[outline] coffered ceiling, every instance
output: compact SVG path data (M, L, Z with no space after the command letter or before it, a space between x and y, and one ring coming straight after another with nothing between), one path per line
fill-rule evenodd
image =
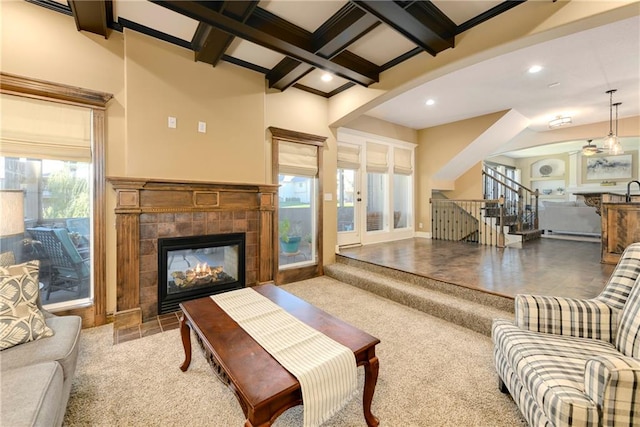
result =
M283 90L293 86L325 97L330 97L355 85L368 86L379 81L380 73L425 50L433 56L447 49L455 49L455 36L518 5L523 1L476 0L394 1L364 0L341 1L333 0L254 0L197 1L175 0L27 0L33 3L73 16L78 29L109 37L111 32L128 28L194 51L194 60L215 65L225 61L263 73L270 89ZM321 79L328 71L331 81Z
M194 60L217 66L223 61L264 74L269 90L286 90L293 87L328 98L357 85L367 87L379 81L382 73L423 52L434 56L465 42L466 31L479 24L492 25L492 18L524 5L524 1L468 0L405 1L401 0L237 0L215 1L156 0L25 0L31 3L73 16L78 30L92 32L108 38L112 32L130 29L193 51ZM617 88L613 102L620 102L620 118L640 116L640 1L621 1L614 6L627 9L626 18L610 19L607 23L587 26L581 31L519 48L422 83L403 85L403 91L373 102L364 114L414 129L422 129L500 111L515 110L529 121L529 129L536 132L549 132L548 121L559 115L571 115L573 126L609 121L609 100L606 91ZM545 0L543 6L561 8L570 3ZM541 65L541 71L532 75L526 70L533 65ZM573 141L576 147L584 145L585 141ZM333 78L329 81L321 79L326 73ZM431 98L434 105L424 105ZM606 3L612 0L591 0Z

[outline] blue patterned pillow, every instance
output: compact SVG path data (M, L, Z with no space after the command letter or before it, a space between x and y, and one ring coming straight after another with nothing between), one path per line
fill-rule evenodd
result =
M634 285L631 290L620 316L617 339L616 341L618 350L625 355L636 358L640 358L640 275L636 280Z
M54 335L52 331L46 324L44 316L37 305L39 294L39 261L31 261L27 263L5 267L0 267L0 350L4 350L19 344Z

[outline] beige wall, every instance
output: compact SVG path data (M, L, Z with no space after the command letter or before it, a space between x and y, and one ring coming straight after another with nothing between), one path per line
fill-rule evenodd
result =
M215 68L208 64L194 61L193 52L133 31L125 30L125 71L127 112L125 160L127 176L232 182L265 183L264 120L264 78L261 74L223 62ZM167 126L168 116L177 117L177 126L174 130ZM198 121L206 122L206 133L198 132Z
M388 122L369 116L363 115L345 125L344 127L351 129L399 140L416 144L418 140L418 131L404 126Z
M431 208L429 201L433 189L441 189L438 183L434 183L431 178L438 170L477 138L506 113L499 112L470 119L425 129L418 131L418 146L416 159L417 171L417 188L418 196L417 201L416 224L423 223L423 228L417 231L431 231ZM478 159L478 163L457 179L447 197L482 198L481 176L481 164L483 159Z

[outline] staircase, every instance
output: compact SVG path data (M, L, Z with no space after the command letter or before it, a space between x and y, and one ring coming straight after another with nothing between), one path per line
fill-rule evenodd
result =
M429 201L431 205L432 239L475 243L492 246L503 247L513 243L520 243L540 238L541 232L538 228L538 192L531 190L509 177L486 165L483 169L483 199L448 199L435 191Z
M505 209L501 225L498 206L485 210L485 217L496 217L496 226L502 225L508 227L508 234L517 236L521 236L521 241L523 242L540 238L541 232L538 228L538 191L533 191L511 178L490 167L485 165L482 172L484 193L485 199L500 198L504 201Z
M324 267L324 272L327 276L378 295L385 298L488 336L491 336L491 325L494 318L513 319L514 305L513 299L476 290L389 268L384 267L336 254L336 263Z

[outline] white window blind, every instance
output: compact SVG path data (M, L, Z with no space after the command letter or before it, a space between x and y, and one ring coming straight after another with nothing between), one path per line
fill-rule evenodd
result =
M412 164L411 159L412 151L404 148L394 147L394 173L404 175L412 175Z
M366 165L367 172L374 173L388 173L388 162L387 157L388 151L388 147L389 146L370 142L367 142Z
M286 174L308 176L316 176L318 171L317 146L283 141L279 141L279 153L278 157L279 169L279 174Z
M338 145L338 157L337 164L338 168L345 169L352 169L356 170L360 168L360 147L356 145Z
M0 94L0 155L7 157L19 157L91 162L91 110L87 108L4 94Z

